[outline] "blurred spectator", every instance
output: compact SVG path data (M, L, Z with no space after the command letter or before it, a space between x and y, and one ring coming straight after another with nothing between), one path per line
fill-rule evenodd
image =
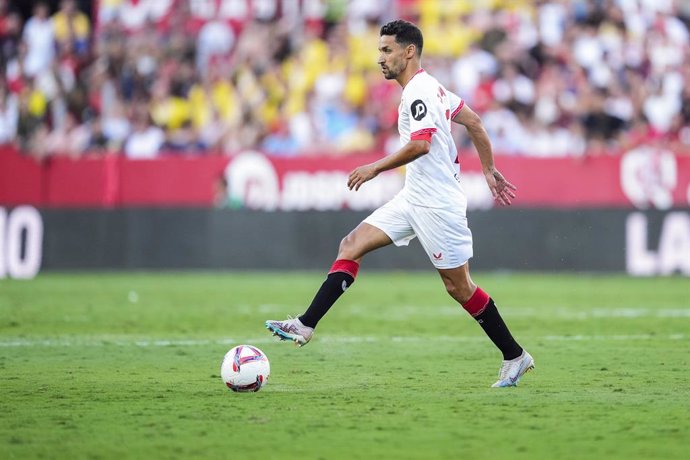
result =
M127 139L124 146L124 152L127 157L134 159L150 159L155 158L158 154L165 141L165 135L162 129L152 124L148 116L144 113L140 113L135 115L132 132Z
M9 144L13 142L16 137L17 131L17 126L19 118L19 105L18 98L15 94L9 93L5 87L0 84L0 145Z
M88 125L79 124L75 116L71 112L67 112L65 118L65 122L45 136L43 143L43 155L58 156L68 156L74 158L78 157L85 152L90 140L90 131Z
M181 126L174 130L167 131L164 144L159 149L164 152L175 153L196 153L201 152L205 149L205 145L201 141L190 120L186 120Z
M41 139L38 139L38 135L44 136L47 135L48 127L45 121L47 117L48 107L48 102L44 94L35 88L32 79L27 79L27 84L21 88L19 95L19 112L17 128L18 144L21 149L31 154L42 156L41 143Z
M529 143L525 129L515 113L504 106L495 102L491 108L484 113L483 119L484 125L490 137L493 146L496 151L505 154L519 154L527 151Z
M283 121L275 123L273 128L264 138L261 145L261 149L269 155L282 156L294 156L300 153L299 145L296 139L291 134L287 124Z
M201 76L207 75L209 65L218 65L220 60L224 60L229 58L235 39L235 35L228 23L218 20L210 20L200 30L198 35L196 49L196 63L197 69Z
M86 152L90 154L98 154L109 153L114 151L115 144L110 141L103 128L103 125L100 118L96 116L89 125L88 142L86 146Z
M75 0L62 0L60 3L60 10L53 15L52 19L54 27L55 38L60 46L69 42L78 55L85 55L88 50L91 29L90 20L85 14L78 10Z
M585 134L589 148L598 153L602 153L614 142L618 140L624 126L624 121L617 116L607 112L605 105L606 92L603 90L594 90L585 98L584 102L585 106L582 121L585 130Z
M7 0L0 0L0 37L4 37L6 35L6 31L9 18L9 13L10 13L8 5Z
M33 15L26 23L24 27L22 36L27 50L23 65L24 74L29 77L35 77L52 66L53 59L55 55L54 29L53 24L49 16L49 8L48 3L38 2L33 10Z
M4 71L9 62L17 56L19 47L22 37L22 24L21 19L18 13L9 9L7 0L0 0L0 70L0 74L4 74Z
M534 104L535 98L534 82L519 72L516 65L510 63L505 66L501 73L501 77L493 85L493 98L501 103L509 105L515 103L525 106L530 106Z
M127 117L123 103L119 101L106 108L100 117L101 129L107 141L108 145L118 150L122 148L131 130L131 125L130 121Z
M669 132L674 118L680 113L681 107L681 100L675 92L665 91L663 86L660 85L650 92L643 105L643 113L652 128L660 132Z

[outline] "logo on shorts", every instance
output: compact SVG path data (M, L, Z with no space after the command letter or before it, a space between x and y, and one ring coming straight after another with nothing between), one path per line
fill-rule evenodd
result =
M411 106L411 111L412 115L415 120L420 121L426 115L427 111L426 106L423 101L418 99L413 102Z
M437 253L439 254L432 253L434 260L440 260L444 257L443 256L442 252Z

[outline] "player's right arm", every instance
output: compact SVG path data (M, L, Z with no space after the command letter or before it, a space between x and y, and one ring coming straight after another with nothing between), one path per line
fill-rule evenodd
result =
M431 145L429 141L420 139L410 141L398 151L375 162L361 166L352 171L349 177L347 186L351 190L358 191L362 184L374 178L381 172L396 168L407 164L428 153Z
M453 122L463 125L466 129L471 140L479 155L486 181L495 200L502 205L511 205L511 199L516 197L514 192L516 188L513 184L507 181L499 171L495 168L492 148L490 140L488 135L479 116L466 104L462 103L454 113Z

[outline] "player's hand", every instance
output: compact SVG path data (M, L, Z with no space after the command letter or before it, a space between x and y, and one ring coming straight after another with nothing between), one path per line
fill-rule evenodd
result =
M485 171L485 178L495 201L500 205L507 206L511 205L511 199L514 199L516 196L514 192L517 188L516 186L506 180L500 172L496 169Z
M350 190L358 191L362 184L376 177L378 174L374 165L372 163L367 165L361 166L352 171L349 176L347 185Z

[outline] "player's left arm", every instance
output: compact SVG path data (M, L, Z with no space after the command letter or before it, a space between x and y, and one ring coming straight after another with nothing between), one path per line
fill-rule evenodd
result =
M511 199L515 197L516 186L506 180L502 174L495 168L493 152L489 137L480 118L467 104L463 104L451 121L462 125L466 128L471 140L479 155L484 175L488 185L495 200L501 205L511 205Z

